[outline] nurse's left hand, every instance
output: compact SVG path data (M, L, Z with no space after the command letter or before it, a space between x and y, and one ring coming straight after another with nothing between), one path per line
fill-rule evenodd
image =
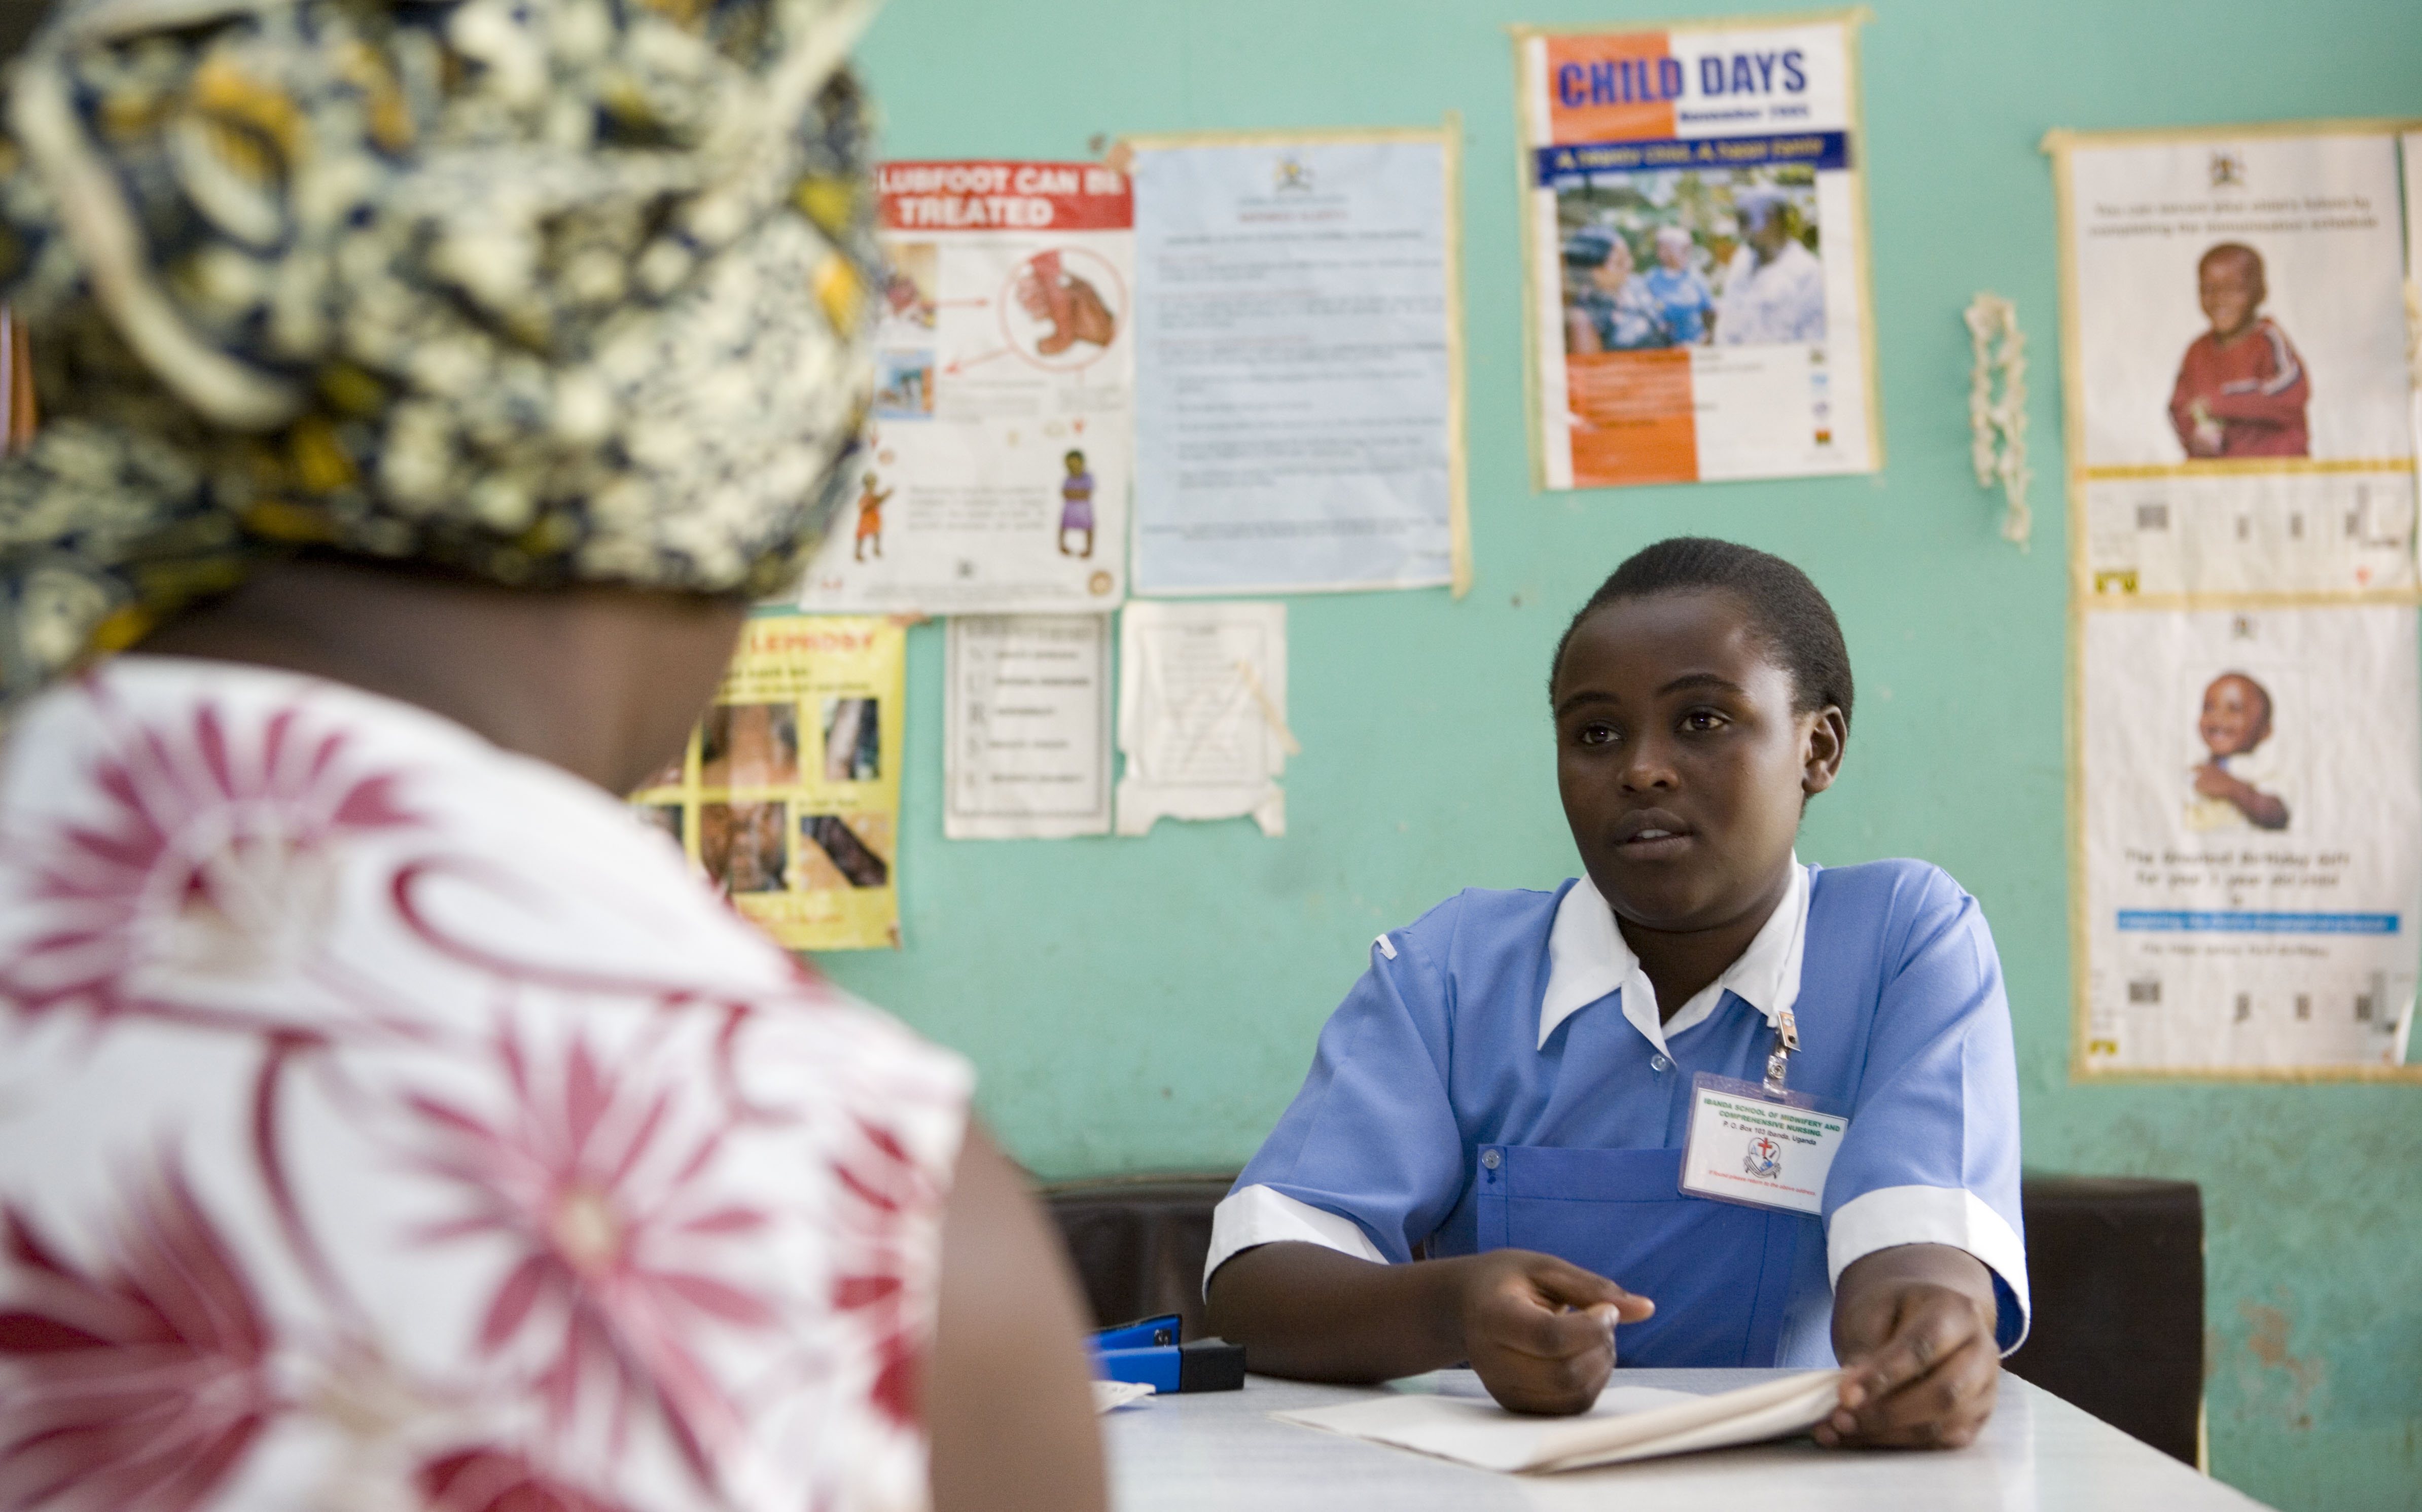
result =
M1822 1444L1869 1447L1961 1447L1972 1441L1990 1415L1997 1390L2000 1354L1995 1335L1998 1308L1990 1271L1975 1257L1948 1245L1920 1244L1891 1248L1865 1255L1846 1268L1836 1287L1832 1333L1836 1357L1845 1364L1840 1409L1814 1433Z

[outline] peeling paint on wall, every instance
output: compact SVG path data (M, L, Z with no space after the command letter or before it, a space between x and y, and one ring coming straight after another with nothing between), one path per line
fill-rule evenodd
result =
M2241 1418L2279 1416L2292 1430L2309 1430L2313 1425L2314 1395L2325 1382L2326 1365L2319 1357L2302 1358L2290 1352L2292 1325L2288 1310L2291 1304L2285 1287L2276 1289L2277 1307L2241 1299L2237 1306L2250 1327L2243 1345L2250 1359L2240 1361L2240 1381L2242 1396L2238 1413Z

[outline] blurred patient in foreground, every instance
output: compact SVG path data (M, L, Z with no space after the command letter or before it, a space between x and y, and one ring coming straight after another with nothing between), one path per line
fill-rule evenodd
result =
M1105 1497L1071 1286L1013 1170L970 1119L967 1065L824 984L732 915L616 798L677 752L729 658L751 597L777 590L819 533L868 389L861 321L873 277L862 101L841 63L867 8L824 0L419 5L310 0L70 0L35 37L12 78L0 156L0 290L32 328L46 425L0 472L0 1504L52 1508L680 1512L700 1509L1099 1508Z

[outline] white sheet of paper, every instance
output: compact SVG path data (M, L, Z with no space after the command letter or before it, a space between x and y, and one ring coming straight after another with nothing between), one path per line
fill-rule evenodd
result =
M1401 1447L1488 1470L1514 1473L1568 1470L1755 1442L1795 1435L1823 1421L1838 1403L1838 1369L1804 1373L1712 1395L1634 1386L1610 1385L1587 1412L1572 1418L1545 1418L1514 1414L1488 1400L1444 1394L1404 1394L1333 1407L1273 1413L1280 1420Z
M1096 1379L1092 1382L1096 1415L1107 1414L1116 1410L1147 1400L1156 1394L1156 1388L1148 1383Z
M1106 616L960 616L950 619L946 641L945 772L945 835L951 839L1062 838L1108 833L1110 827L1109 622Z
M1127 763L1117 789L1117 833L1141 836L1161 817L1202 820L1250 815L1271 837L1284 834L1284 795L1277 781L1287 756L1285 608L1277 603L1134 603L1122 611L1118 734Z
M1441 133L1423 140L1306 140L1232 145L1139 146L1134 160L1138 276L1136 591L1150 594L1199 594L1426 587L1453 581L1456 475L1448 146Z
M2175 611L2113 610L2085 614L2081 632L2079 815L2081 1063L2089 1073L2402 1064L2422 953L2422 858L2412 839L2422 827L2422 663L2414 607L2352 606Z

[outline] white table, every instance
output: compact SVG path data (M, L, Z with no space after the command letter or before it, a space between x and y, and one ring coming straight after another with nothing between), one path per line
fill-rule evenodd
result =
M1268 1418L1269 1411L1348 1402L1392 1389L1320 1386L1251 1375L1242 1392L1157 1397L1109 1414L1103 1422L1120 1512L1528 1512L1614 1508L1627 1512L1705 1512L1710 1508L1763 1508L1777 1512L2241 1512L2259 1504L2019 1378L2004 1374L1994 1418L1977 1442L1960 1451L1855 1452L1823 1449L1807 1440L1544 1476L1505 1476ZM1619 1370L1617 1382L1705 1393L1733 1388L1783 1374L1772 1370Z

